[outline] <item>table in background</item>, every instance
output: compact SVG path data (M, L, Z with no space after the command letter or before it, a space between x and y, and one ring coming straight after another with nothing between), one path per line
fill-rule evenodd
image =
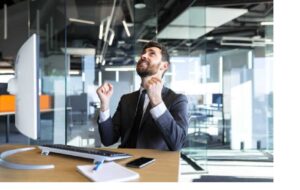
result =
M5 142L7 143L9 142L9 138L10 124L10 115L15 115L15 112L0 112L0 117L3 116L7 117L6 118L5 131L5 138L6 138Z
M15 115L15 112L13 111L10 111L6 112L0 112L0 117L3 116L7 117L6 118L5 131L5 140L6 138L5 142L8 143L9 143L10 127L10 117L11 115ZM44 109L40 110L40 114L53 112L56 111L60 111L66 109L64 108L57 108L55 109L51 108L47 108L49 109ZM66 107L68 108L65 110L69 111L73 109L71 107Z

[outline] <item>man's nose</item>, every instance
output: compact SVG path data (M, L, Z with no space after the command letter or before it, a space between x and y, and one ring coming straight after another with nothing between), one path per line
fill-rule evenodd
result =
M144 60L145 60L147 55L148 54L144 53L142 54L141 55L141 59Z

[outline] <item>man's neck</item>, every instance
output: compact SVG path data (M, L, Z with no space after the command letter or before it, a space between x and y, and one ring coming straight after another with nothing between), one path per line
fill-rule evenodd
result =
M145 85L149 79L151 79L152 76L148 76L150 77L145 77L141 78L141 85L144 89L145 87Z
M160 77L156 75L151 75L153 76L149 76L141 78L141 85L144 89L145 87L145 85L147 82L149 80L153 77L159 78L161 81L161 77Z

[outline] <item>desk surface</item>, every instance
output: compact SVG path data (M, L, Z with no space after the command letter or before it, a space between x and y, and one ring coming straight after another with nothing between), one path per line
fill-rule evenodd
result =
M14 112L0 112L0 116L13 115L16 113Z
M56 154L50 154L47 156L42 156L39 149L37 148L30 151L18 153L5 159L16 163L29 164L54 164L56 168L45 170L17 170L5 168L0 166L0 181L5 182L17 182L15 181L24 182L86 182L90 181L76 170L76 166L81 165L92 164L92 160L78 158ZM129 161L141 156L157 158L155 162L141 169L137 169L129 168L140 174L140 178L136 181L147 182L171 182L178 181L179 171L179 166L180 152L162 151L147 149L107 149L132 154L133 157L116 161L118 163L124 166ZM17 148L28 147L24 145L0 145L0 152Z

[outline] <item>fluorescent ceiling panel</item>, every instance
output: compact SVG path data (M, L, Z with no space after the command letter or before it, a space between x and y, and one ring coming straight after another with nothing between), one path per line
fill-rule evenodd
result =
M215 28L193 27L174 26L171 25L171 26L166 27L158 36L158 38L169 39L195 39L209 32Z
M95 50L96 52L95 48L72 48L68 47L70 48L61 48L62 52L67 53L65 54L76 55L82 56L89 55L95 55Z
M161 39L195 39L211 31L215 28L220 26L246 13L247 13L247 9L220 8L212 7L190 7L179 16L173 21L164 29L159 33L157 37Z

